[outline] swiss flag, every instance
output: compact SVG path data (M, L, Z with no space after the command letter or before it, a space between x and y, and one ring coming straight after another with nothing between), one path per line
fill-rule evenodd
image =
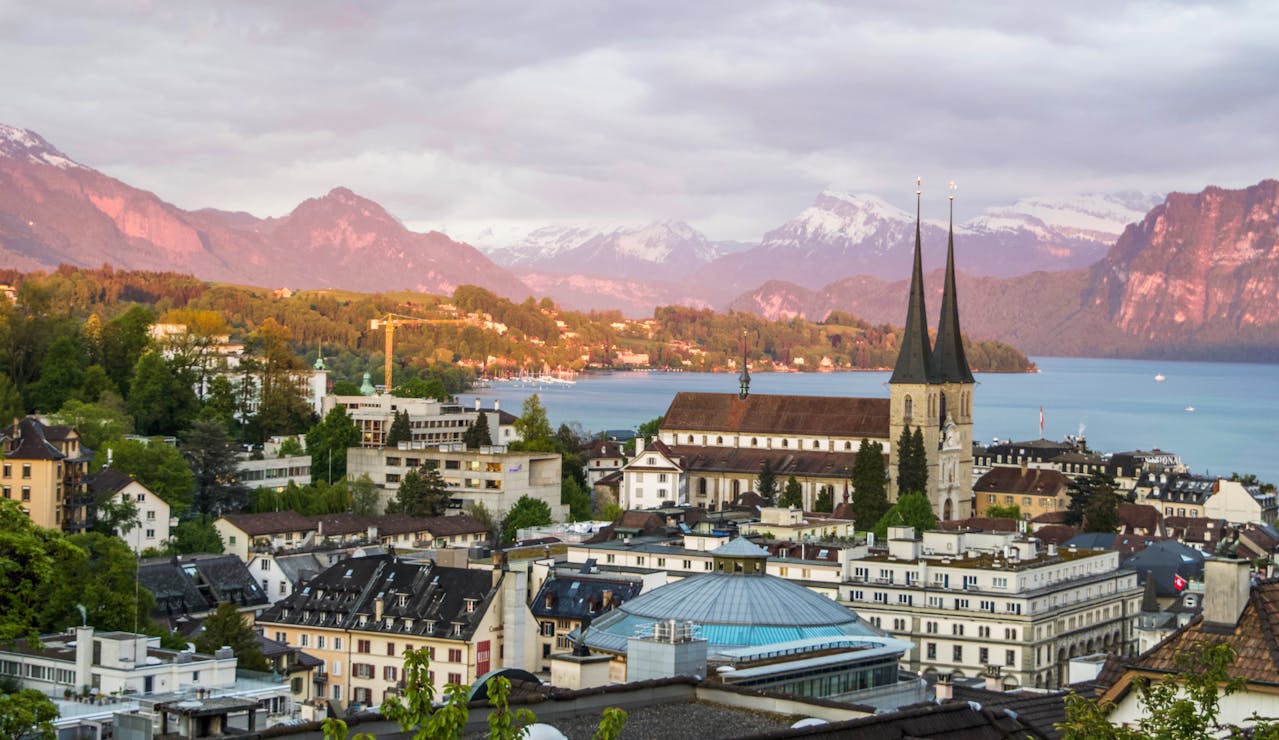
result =
M1173 584L1175 589L1178 591L1185 590L1188 585L1188 581L1178 574L1174 574Z

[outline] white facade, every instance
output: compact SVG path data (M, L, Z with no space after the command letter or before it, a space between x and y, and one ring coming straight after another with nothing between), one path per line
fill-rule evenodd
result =
M625 510L662 507L663 502L687 503L687 493L684 487L683 469L677 460L672 459L661 444L644 448L642 438L636 438L637 452L622 469L622 480L619 491L619 505Z
M1273 524L1276 518L1276 496L1272 494L1253 493L1241 483L1224 479L1218 479L1216 492L1204 502L1205 517L1223 519L1232 524L1239 524L1251 522Z
M513 417L502 413L497 401L491 409L482 408L477 398L473 407L466 407L456 402L442 402L434 399L403 398L387 394L366 396L342 396L330 395L323 398L322 416L337 406L342 406L361 431L361 445L365 447L383 447L397 412L408 411L412 442L428 445L460 443L466 431L481 413L485 415L492 443L496 445L506 445L520 438L512 423Z
M137 508L137 522L126 532L117 527L115 534L126 542L135 554L149 549L161 550L169 539L171 526L176 526L176 521L171 518L171 509L168 503L137 481L131 481L113 496L120 502L129 501Z
M850 581L841 588L841 600L874 624L918 646L903 661L907 670L967 677L979 675L989 665L1000 666L1006 684L1022 687L1055 688L1064 685L1069 658L1105 651L1132 655L1141 596L1135 571L1120 570L1118 552L1049 548L1041 551L1038 541L1012 533L927 532L918 541L910 527L890 528L889 553L852 561Z
M311 466L312 461L310 455L271 457L255 460L246 455L241 457L237 465L237 474L239 481L250 488L265 488L277 490L284 490L290 482L302 487L312 483Z

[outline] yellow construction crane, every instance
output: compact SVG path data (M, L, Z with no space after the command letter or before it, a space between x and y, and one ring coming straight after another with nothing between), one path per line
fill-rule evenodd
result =
M393 353L394 343L394 330L396 326L406 326L424 324L462 324L467 322L461 319L436 319L412 317L389 313L381 317L372 319L369 325L371 330L385 328L385 352L384 393L390 393L392 386Z

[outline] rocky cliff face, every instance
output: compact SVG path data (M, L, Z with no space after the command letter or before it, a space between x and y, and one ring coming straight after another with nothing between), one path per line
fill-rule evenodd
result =
M1229 333L1279 324L1279 311L1274 302L1279 293L1279 181L1267 180L1239 191L1210 187L1197 194L1172 194L1138 223L1128 227L1109 254L1093 268L1085 302L1099 307L1122 332L1148 340L1173 340L1196 334L1206 340L1227 339Z
M378 205L343 188L305 202L284 218L260 219L247 214L213 210L187 211L75 162L30 131L0 126L0 265L26 270L49 269L61 264L94 267L107 263L119 268L187 272L203 279L268 286L339 287L365 291L411 289L447 295L460 284L480 285L509 298L522 299L531 293L520 281L473 248L437 233L410 232Z

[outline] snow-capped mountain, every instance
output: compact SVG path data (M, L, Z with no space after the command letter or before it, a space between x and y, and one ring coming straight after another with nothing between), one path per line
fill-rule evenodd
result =
M1086 193L1055 198L1045 197L1032 197L1019 200L1010 206L990 209L984 214L964 223L965 229L974 233L994 231L1023 229L1047 236L1054 231L1057 235L1082 236L1100 241L1115 241L1127 225L1141 221L1150 210L1163 201L1163 195L1151 193L1124 192L1120 193Z
M552 226L542 227L500 246L486 238L477 240L495 262L520 271L586 275L613 278L652 280L677 280L720 255L720 250L701 233L682 221L657 221L641 227L623 227L605 230L586 227Z
M26 162L51 165L63 169L84 168L79 164L54 147L37 133L29 130L0 124L0 156Z

